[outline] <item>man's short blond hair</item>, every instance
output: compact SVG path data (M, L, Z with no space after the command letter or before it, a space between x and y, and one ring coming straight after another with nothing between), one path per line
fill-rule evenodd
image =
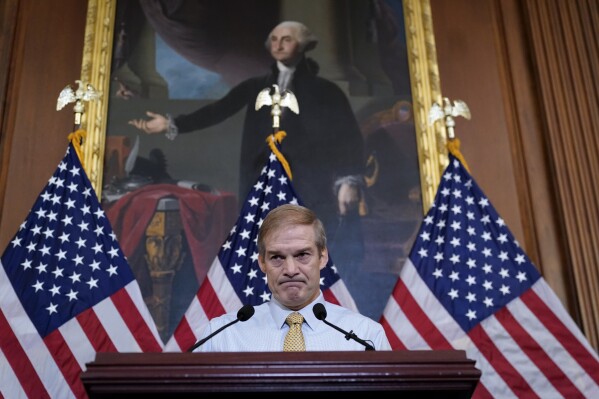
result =
M260 257L263 259L266 253L265 242L270 235L284 227L301 225L312 226L314 230L315 244L320 254L326 249L327 242L325 230L323 224L313 211L303 206L292 204L284 204L270 211L265 218L260 227L257 240L258 252Z

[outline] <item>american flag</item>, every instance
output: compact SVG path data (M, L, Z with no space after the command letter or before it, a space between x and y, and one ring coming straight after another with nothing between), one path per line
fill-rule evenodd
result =
M599 363L597 355L551 289L524 252L490 202L458 159L450 153L450 162L444 173L433 204L424 219L410 254L400 273L400 277L380 319L394 350L409 349L464 349L469 358L474 360L482 375L474 396L483 397L599 398Z
M272 135L272 143L269 158L260 175L246 199L236 223L230 232L180 323L175 330L172 337L166 344L165 351L187 351L199 338L203 328L209 320L224 313L238 310L245 304L257 305L270 300L271 295L266 282L266 277L259 267L257 261L257 234L262 221L268 212L280 205L288 203L302 204L293 188L289 177L282 164L286 162ZM353 310L357 310L355 303L337 271L331 256L329 262L321 272L321 288L326 299Z
M137 283L113 232L75 150L71 142L65 155L1 257L0 279L0 392L4 398L83 398L88 397L79 376L87 363L93 361L97 352L161 352L163 346L152 318L143 300Z

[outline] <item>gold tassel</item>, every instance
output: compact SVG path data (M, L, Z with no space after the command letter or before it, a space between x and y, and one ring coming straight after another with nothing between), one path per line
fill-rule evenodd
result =
M81 146L82 143L84 138L85 138L87 133L82 129L78 130L68 135L68 140L72 143L77 154L83 167L85 168Z
M281 130L273 135L268 136L267 140L266 140L270 148L282 165L288 176L290 180L292 180L292 176L289 164L283 155L278 149L275 144L275 140L279 145L286 136L286 132Z
M459 160L470 174L470 170L463 156L460 151L460 142L458 138L454 138L454 139L448 141L446 145L446 146L451 154L452 154Z

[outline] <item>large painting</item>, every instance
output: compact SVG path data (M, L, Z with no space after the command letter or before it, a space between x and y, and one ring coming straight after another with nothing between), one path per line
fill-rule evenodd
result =
M306 69L327 81L327 91L298 83L289 89L297 94L303 129L294 129L292 118L281 118L281 130L290 130L281 147L294 174L293 185L304 204L316 210L327 227L329 251L361 314L379 320L436 186L444 161L440 134L425 123L428 106L439 97L431 22L427 1L373 0L312 0L299 2L282 0L160 1L118 0L98 2L90 0L82 77L103 91L102 101L90 105L83 124L90 135L86 143L86 167L124 249L165 342L182 317L239 214L240 207L263 162L259 155L267 151L266 139L273 131L271 126L257 126L254 116L258 111L236 99L250 81L267 87L275 60L268 41L270 31L281 21L297 21L307 26L318 42L305 50ZM159 116L168 122L166 131L151 135L142 127ZM344 208L345 189L359 200L350 210Z

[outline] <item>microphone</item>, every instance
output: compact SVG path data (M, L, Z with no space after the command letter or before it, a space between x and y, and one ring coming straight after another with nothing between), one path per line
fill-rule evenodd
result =
M253 306L249 304L245 304L237 313L237 318L231 322L223 326L206 337L202 339L189 348L186 352L191 352L203 344L214 336L219 333L223 330L236 323L239 321L246 321L253 316L255 311Z
M347 332L331 323L325 320L327 315L326 307L321 303L316 303L313 307L313 312L317 319L322 320L323 322L339 331L345 335L346 340L352 339L366 347L365 350L376 350L373 346L367 342L357 337L353 332L354 331Z

